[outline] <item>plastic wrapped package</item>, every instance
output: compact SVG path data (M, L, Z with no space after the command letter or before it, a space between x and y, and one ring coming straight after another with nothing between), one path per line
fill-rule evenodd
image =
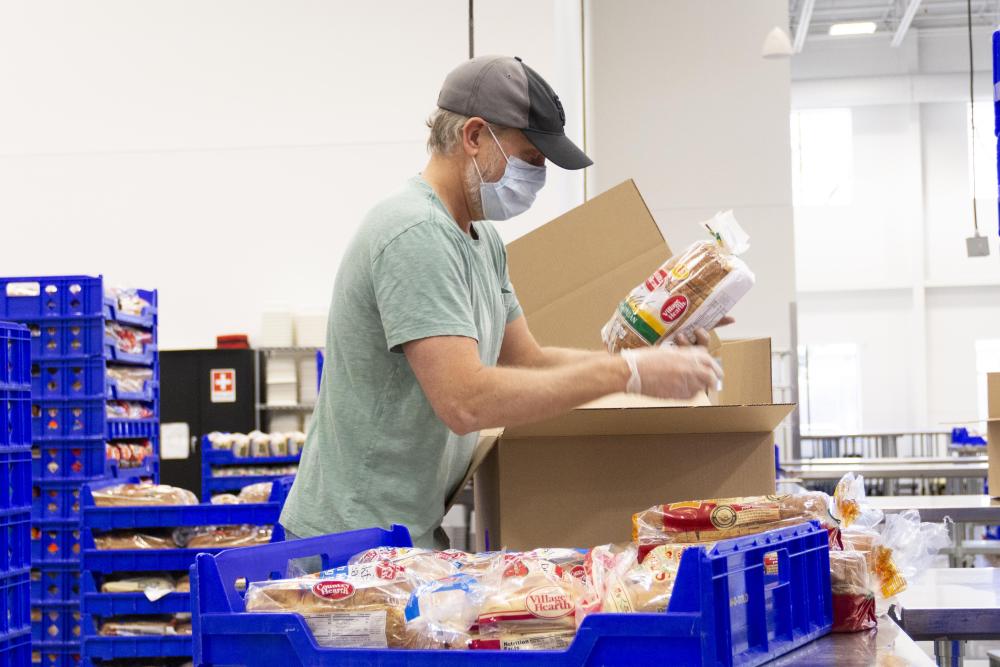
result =
M126 366L108 365L106 371L108 378L114 380L118 386L119 390L132 393L142 392L145 388L145 383L153 380L154 376L153 369L140 367Z
M841 479L835 488L831 509L831 513L843 529L849 528L855 525L860 528L873 528L881 522L884 515L882 511L865 503L866 496L863 476L848 471Z
M885 524L878 538L874 539L868 557L869 569L873 577L877 596L887 602L907 587L907 581L927 569L938 552L952 543L946 523L921 522L919 514L916 510L908 510L898 514L890 514L885 517Z
M103 582L101 586L101 593L132 593L141 592L151 594L154 601L164 594L176 591L176 583L171 577L159 575L152 576L141 576L127 577Z
M415 588L405 609L405 615L408 632L421 636L425 645L443 648L466 648L478 637L476 624L486 595L486 587L478 577L463 573L422 583Z
M251 456L251 445L250 436L243 434L233 434L232 439L232 445L231 449L234 457L241 458L247 458Z
M250 436L251 442L250 441L251 456L263 458L271 456L271 443L270 436L263 433L257 432Z
M180 614L173 616L133 616L105 619L101 622L98 633L102 636L110 636L131 637L191 634L190 614Z
M96 506L140 506L163 505L198 505L198 500L194 493L186 489L167 485L126 483L94 490L92 492Z
M288 442L289 438L285 433L270 433L269 444L269 455L273 457L284 457L289 456L288 449Z
M94 536L95 545L98 550L153 550L177 548L177 544L170 538L162 536L132 531L114 531Z
M269 501L271 497L273 482L260 482L242 487L239 492L237 500L241 503L265 503Z
M190 592L190 579L188 574L182 574L178 579L176 584L176 588L177 592Z
M152 306L147 300L141 297L136 289L131 288L111 287L105 288L105 296L115 301L118 310L122 313L135 316L143 315L143 311Z
M288 434L288 456L296 456L300 455L306 441L306 435L300 431L296 431Z
M875 628L877 624L875 597L871 585L866 552L849 550L842 551L830 550L831 584L833 599L833 632L855 632Z
M209 441L214 449L223 450L232 450L234 442L234 435L227 433L214 432L209 434Z
M150 419L155 417L155 411L149 406L142 403L131 401L108 401L106 404L106 417L110 419Z
M458 574L467 554L460 552L441 552L418 548L404 547L379 547L358 553L349 560L349 565L360 565L374 563L389 563L404 570L411 582L415 585L449 577Z
M415 586L403 568L388 561L380 561L349 565L324 572L322 577L307 577L250 583L245 598L247 613L288 611L302 614L315 639L320 646L343 648L433 648L428 639L415 629L407 629L405 611Z
M743 536L816 519L833 534L836 530L836 524L829 515L828 498L824 493L811 492L801 494L778 496L757 496L681 502L659 505L633 515L633 541L638 545L640 562L655 546L668 543L681 544L711 542Z
M200 527L186 539L186 548L213 548L247 546L266 544L271 541L272 533L272 526L257 526L240 525L236 526Z
M576 630L576 611L579 600L587 595L584 585L560 566L549 561L520 554L497 554L493 568L482 578L488 589L478 619L479 634L482 639L539 634L565 633L571 636Z
M615 313L602 330L602 339L610 352L616 353L624 349L650 346L669 342L679 335L691 339L696 328L712 329L753 286L756 277L738 256L749 248L748 237L728 210L703 223L713 240L694 243L683 252L671 258L643 283L634 288L619 305Z
M145 440L139 443L106 443L106 458L118 462L119 468L128 469L142 466L146 459L154 454L152 444L149 440Z
M224 493L220 494L212 495L210 502L213 505L230 505L239 504L240 500L236 495L229 493Z
M111 321L105 321L105 336L113 340L117 349L121 352L129 354L143 354L147 345L154 343L152 332L124 325Z

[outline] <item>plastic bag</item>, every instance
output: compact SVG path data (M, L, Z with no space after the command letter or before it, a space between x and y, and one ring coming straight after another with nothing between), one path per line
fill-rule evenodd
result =
M951 540L947 523L922 523L917 510L907 510L901 513L887 515L881 534L874 540L868 558L869 569L873 576L877 595L883 600L889 601L896 595L906 589L907 581L929 567L930 563L940 550L951 545Z
M754 275L743 261L737 257L749 248L748 239L731 212L727 211L704 223L712 237L711 241L695 242L682 253L671 258L643 283L634 288L617 309L600 334L608 350L613 353L626 349L656 345L672 341L677 335L691 339L696 328L712 329L750 289L755 281Z
M176 591L176 582L169 576L154 576L146 576L126 577L109 581L104 581L101 586L101 593L131 593L152 591L155 597L161 590L167 593Z
M153 409L141 403L129 401L106 401L106 416L110 419L150 419L156 416Z
M165 485L128 483L92 490L95 506L139 506L162 505L198 505L198 500L194 493L186 489Z
M324 572L321 577L307 577L250 583L245 598L247 612L291 611L301 614L310 628L315 640L320 646L344 648L431 648L428 639L414 629L407 629L405 610L416 585L403 568L386 560L345 566Z
M121 352L129 354L141 354L145 352L146 346L153 343L153 336L152 332L123 325L113 321L105 321L105 336L113 341L117 349Z
M260 482L242 487L239 492L238 497L238 502L243 503L265 503L269 501L271 497L273 482Z
M819 520L828 530L835 529L835 523L830 520L827 495L817 492L792 495L776 496L758 496L690 501L658 505L632 516L633 540L638 546L638 557L641 562L654 547L664 544L686 544L717 541L797 524L809 520Z
M414 590L406 607L405 614L408 632L422 636L428 645L444 648L466 648L476 636L477 622L486 594L486 587L480 579L469 574L459 574L423 583Z
M488 590L478 619L479 633L482 638L541 633L566 633L575 631L577 602L587 594L581 582L555 563L525 554L497 554L491 568L483 578Z
M176 635L191 635L191 629L190 614L178 614L171 616L134 616L106 619L101 623L98 634L104 636L136 637L147 636Z
M111 287L105 288L105 296L114 300L120 313L137 316L142 315L144 310L152 306L146 299L141 297L136 289L131 288Z
M186 539L186 548L213 548L247 546L266 544L271 541L272 533L272 526L265 526L233 525L235 526L200 527Z
M106 370L108 378L114 380L120 391L135 393L144 391L146 382L152 381L154 378L153 369L138 367L108 365Z
M873 528L883 520L884 512L865 503L866 496L863 476L848 471L841 479L835 488L831 510L834 518L838 520L842 529L856 525L861 528Z
M114 531L94 536L95 547L99 550L156 550L177 548L177 544L170 538L153 534L130 531Z
M830 550L831 584L833 603L833 632L855 632L877 627L876 606L874 593L871 583L866 552L850 550L842 551Z
M453 576L459 573L462 561L467 554L455 551L441 552L418 548L400 547L379 547L361 552L349 559L349 565L358 565L374 563L388 563L403 570L414 584L421 584Z
M128 469L142 466L145 461L145 459L153 455L152 442L145 440L140 443L106 443L106 459L117 461L120 468Z

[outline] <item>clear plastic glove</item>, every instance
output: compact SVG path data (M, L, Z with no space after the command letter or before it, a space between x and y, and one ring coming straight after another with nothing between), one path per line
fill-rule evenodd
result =
M723 376L722 369L703 346L683 346L679 347L655 347L622 351L622 356L628 363L631 375L626 388L626 392L666 399L690 399L699 393L716 387Z

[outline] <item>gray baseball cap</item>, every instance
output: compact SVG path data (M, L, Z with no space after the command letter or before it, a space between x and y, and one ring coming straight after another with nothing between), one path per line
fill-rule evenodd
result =
M521 130L528 140L548 159L562 168L571 170L582 169L593 164L592 160L564 134L565 114L559 98L545 80L517 57L495 56L480 56L467 61L448 74L439 95L437 107L466 116L478 116L491 123Z

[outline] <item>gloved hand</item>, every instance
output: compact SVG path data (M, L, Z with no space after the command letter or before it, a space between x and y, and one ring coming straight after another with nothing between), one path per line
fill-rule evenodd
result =
M626 392L666 399L690 399L702 391L716 388L723 375L722 369L703 346L665 346L625 350L621 354L630 368L631 375L626 388Z

